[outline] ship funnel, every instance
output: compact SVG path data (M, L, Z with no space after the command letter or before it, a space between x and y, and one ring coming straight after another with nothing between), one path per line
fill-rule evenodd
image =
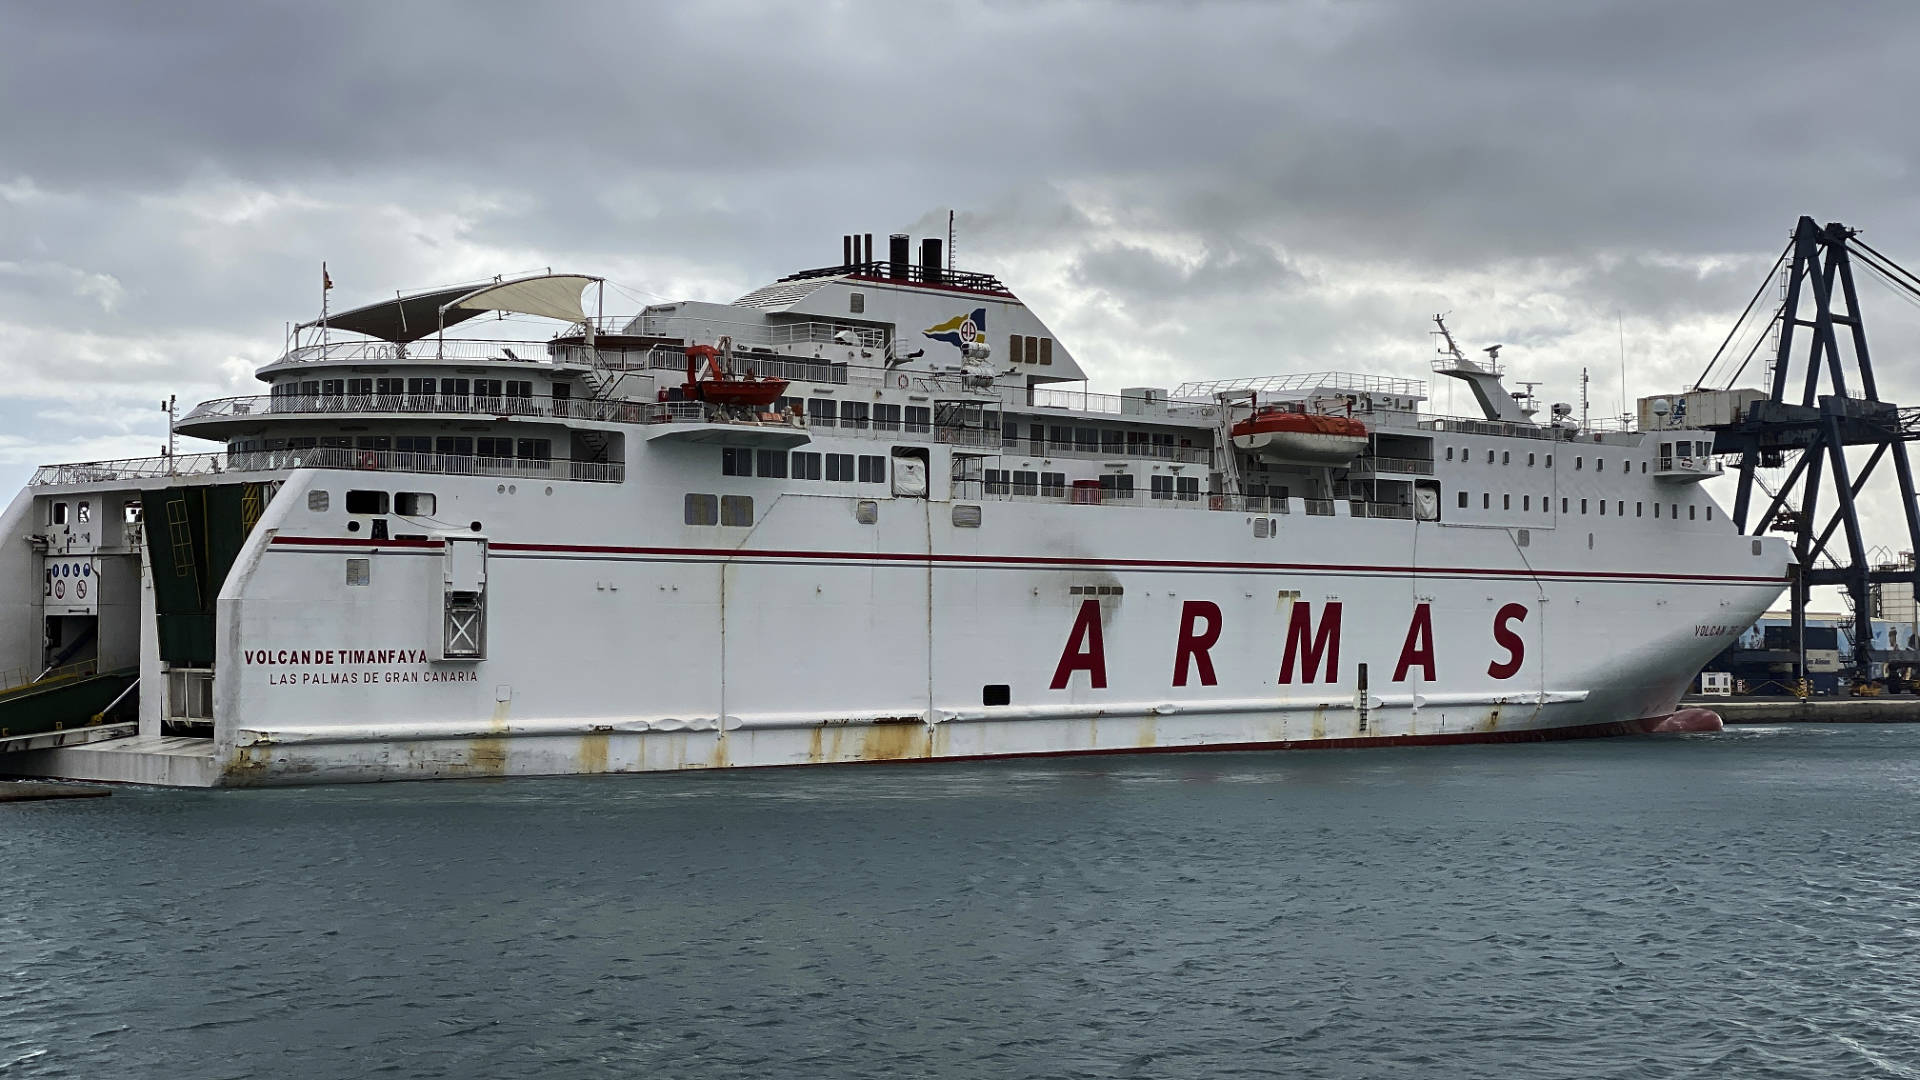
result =
M911 259L910 246L910 237L906 234L892 234L889 238L889 263L888 276L895 279L904 279L908 277L908 267Z
M855 260L855 253L854 249L855 237L849 234L843 234L842 239L843 243L841 265L851 265Z
M921 265L923 281L936 283L942 280L942 250L943 242L937 238L926 238L921 241Z

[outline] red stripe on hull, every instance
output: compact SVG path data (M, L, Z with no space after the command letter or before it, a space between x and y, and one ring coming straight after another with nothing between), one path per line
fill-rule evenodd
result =
M498 542L490 545L491 551L527 553L680 557L798 559L837 562L870 562L1087 567L1124 567L1181 569L1478 576L1526 579L1570 579L1784 585L1789 579L1751 576L1419 566L1265 563L1176 560L1082 558L818 551L770 549L636 547ZM278 536L271 541L275 546L439 548L440 541L371 541L348 537Z

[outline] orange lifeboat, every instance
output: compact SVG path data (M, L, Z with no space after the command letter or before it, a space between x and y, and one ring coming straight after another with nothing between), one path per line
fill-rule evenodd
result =
M782 396L790 385L788 380L776 378L760 378L753 375L735 375L721 360L731 355L725 338L720 349L705 345L693 345L686 348L687 368L686 381L682 386L683 395L689 400L702 401L721 406L764 407L770 405ZM706 377L701 377L700 366L703 359L707 367Z
M1231 433L1235 447L1265 460L1341 465L1360 454L1368 445L1368 433L1365 425L1353 418L1306 411L1302 405L1263 406L1249 417L1233 425Z

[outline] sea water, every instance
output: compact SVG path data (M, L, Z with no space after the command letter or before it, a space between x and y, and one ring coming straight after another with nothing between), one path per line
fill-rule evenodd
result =
M1920 727L1780 727L1698 736L1456 748L1120 757L214 792L120 789L109 799L0 806L0 1077L1216 1077L1920 1077Z

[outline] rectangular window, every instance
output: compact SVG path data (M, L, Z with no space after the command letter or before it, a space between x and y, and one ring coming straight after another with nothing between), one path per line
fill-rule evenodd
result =
M1618 500L1616 503L1616 515L1624 517L1624 500Z
M1636 501L1636 518L1644 516L1644 503Z
M437 500L435 494L418 492L399 492L394 495L394 510L396 514L403 516L425 517L433 515L436 511Z
M1468 507L1468 493L1464 491L1458 492L1457 502L1458 508L1464 509Z
M1124 434L1120 429L1109 428L1101 430L1101 453L1109 455L1121 455L1124 451Z
M375 393L384 396L395 396L405 392L405 380L397 377L382 377L375 380Z
M1491 505L1490 497L1490 493L1483 493L1483 509L1490 509Z
M1040 338L1039 366L1050 366L1053 362L1053 340L1049 338Z
M1046 497L1064 497L1066 493L1066 482L1064 473L1054 472L1042 472L1041 477L1041 496Z
M686 525L701 526L710 526L719 524L719 503L716 495L690 493L685 495L684 506L684 521Z
M1021 363L1024 359L1022 344L1022 336L1018 334L1009 335L1007 356L1010 363Z
M551 439L519 439L517 444L518 456L522 461L547 462L551 461Z
M1495 451L1490 448L1487 452L1487 464L1493 464L1495 460Z
M754 520L753 501L750 496L740 495L723 495L720 501L720 524L724 526L745 527L751 526Z
M873 413L872 417L874 430L895 431L900 430L901 409L899 405L883 403L877 403L872 406Z
M1696 507L1691 504L1688 508L1688 520L1696 520Z
M1100 478L1102 497L1109 499L1132 500L1134 493L1134 476L1128 472L1118 474L1105 474Z
M1561 503L1560 512L1564 514L1569 512L1569 500L1563 496Z
M860 455L858 462L858 481L864 483L887 483L887 461L884 456Z
M373 393L374 380L370 378L351 378L346 381L348 395L367 396Z
M1661 518L1661 508L1658 503L1654 503L1654 516L1657 520Z
M1150 477L1150 497L1157 500L1168 500L1174 497L1173 477L1165 474L1155 474Z
M51 503L50 524L63 525L68 522L68 504L64 501Z
M481 437L476 440L476 453L483 458L502 458L511 459L513 455L513 440L509 438Z
M1076 451L1087 453L1095 453L1099 451L1100 439L1100 432L1099 428L1083 427L1075 427L1074 432L1074 444Z
M1180 501L1199 501L1199 477L1183 476L1176 479L1176 487Z
M1596 458L1596 472L1600 472L1604 470L1604 458Z
M350 490L345 495L345 511L350 514L376 515L387 513L389 496L386 491Z
M1038 341L1035 337L1029 336L1024 338L1025 352L1025 361L1029 364L1037 365L1039 361L1038 348Z
M331 378L321 380L321 392L323 396L332 397L338 397L344 393L344 379Z
M1523 496L1523 511L1531 510L1531 500L1530 496Z
M437 385L436 380L429 378L408 378L406 382L407 388L406 392L410 395L425 397L431 397L437 393Z
M931 430L931 407L909 405L904 407L904 421L906 430L910 432L927 432Z
M517 399L527 399L533 397L533 383L529 380L507 380L505 384L505 393L508 398Z
M355 587L366 586L370 584L370 559L364 558L348 558L346 562L346 585Z
M807 401L807 414L809 425L826 428L836 427L836 404L832 399L812 398Z
M987 494L1008 494L1010 490L1010 473L1004 470L994 469L986 469L984 479L984 489Z
M495 379L475 379L473 383L473 392L476 396L484 398L500 398L503 393L503 381Z
M832 482L853 482L855 478L854 465L854 456L850 454L836 454L830 453L825 455L825 479Z
M1551 468L1553 465L1553 455L1549 454L1544 457L1544 467Z
M1705 518L1708 522L1713 520L1713 506L1707 505L1705 513Z
M1503 510L1511 510L1511 497L1510 493L1503 494Z
M1580 502L1580 513L1584 515L1589 513L1588 499L1583 498Z
M1576 456L1576 471L1581 471L1584 467L1584 458L1580 456Z
M1501 456L1501 465L1509 465L1511 456L1509 451L1502 451Z
M1529 468L1534 467L1536 459L1536 454L1529 452L1527 459L1527 465Z
M752 451L746 448L722 447L722 474L729 476L752 476Z
M857 429L867 429L869 419L869 402L841 401L839 408L840 426Z
M356 447L363 450L386 451L392 449L392 439L388 436L358 436L355 441Z
M1033 496L1038 494L1038 480L1039 474L1035 471L1016 471L1012 472L1013 480L1013 494Z
M474 441L472 437L462 436L453 437L445 436L436 437L435 450L442 455L450 455L462 457L470 457L474 451Z
M1454 449L1451 447L1447 447L1445 455L1445 460L1450 461L1454 460Z
M756 475L765 478L784 478L787 474L787 455L784 451L762 449L757 452Z
M459 397L464 397L468 395L470 387L470 380L463 378L441 378L440 383L440 392L442 396Z
M822 476L821 453L794 451L792 455L792 478L806 480L820 480Z

